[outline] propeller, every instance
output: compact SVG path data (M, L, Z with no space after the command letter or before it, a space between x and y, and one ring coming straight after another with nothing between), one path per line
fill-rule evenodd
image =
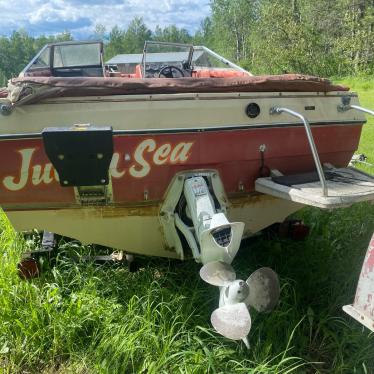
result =
M206 282L212 285L220 287L220 295L219 308L213 311L211 318L211 323L218 333L230 339L237 340L242 339L249 349L247 337L251 328L251 318L248 308L252 308L259 312L269 312L275 308L279 300L280 290L278 276L272 269L265 267L259 269L252 273L246 281L240 280L236 280L236 274L232 266L221 261L214 261L206 264L200 270L200 276Z
M236 303L238 304L226 305L221 307L214 310L211 316L211 321L213 326L217 332L226 337L233 340L237 340L244 339L249 333L251 326L251 318L247 306L243 303Z
M206 282L212 285L217 286L227 286L231 284L236 278L236 274L232 266L226 263L219 261L213 261L215 262L210 262L203 266L200 270L200 277Z

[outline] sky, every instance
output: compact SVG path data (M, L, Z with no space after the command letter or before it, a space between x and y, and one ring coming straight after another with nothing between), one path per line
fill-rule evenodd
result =
M145 23L152 31L158 25L162 27L174 24L181 28L185 28L192 33L198 28L201 22L210 12L209 0L98 0L0 0L0 35L10 35L12 31L22 28L32 35L37 36L41 34L47 35L60 33L66 30L71 31L76 40L91 36L96 24L103 24L109 32L113 26L117 25L121 28L125 28L134 17L143 17Z

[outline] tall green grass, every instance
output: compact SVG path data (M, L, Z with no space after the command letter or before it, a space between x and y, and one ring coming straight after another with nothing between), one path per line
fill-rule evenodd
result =
M374 335L342 312L341 306L352 302L358 277L368 241L374 229L374 205L364 203L330 212L322 212L316 209L305 209L297 214L311 226L311 234L305 242L297 242L276 238L272 240L260 237L244 243L233 265L240 278L245 278L259 266L270 266L279 273L282 287L280 304L273 313L266 315L252 313L253 327L250 336L251 350L247 351L242 342L232 342L215 333L209 322L211 312L217 307L218 289L203 282L198 275L200 266L192 262L169 261L164 259L140 258L140 271L131 274L124 266L101 266L71 259L77 254L90 252L93 248L63 242L55 267L44 272L40 278L24 282L18 278L16 266L25 247L36 245L16 234L4 215L0 213L0 270L0 373L237 373L354 373L361 374L374 372ZM373 143L374 127L372 121L366 127L359 149L373 161L374 157ZM373 85L365 89L358 81L352 81L360 91L362 105L373 105Z
M354 78L350 77L350 78L341 79L338 82L350 87L352 91L358 92L361 106L374 110L374 77L368 77ZM367 116L367 123L363 128L362 135L359 148L357 153L363 153L370 158L368 161L374 164L374 116ZM362 166L362 169L374 175L374 168Z

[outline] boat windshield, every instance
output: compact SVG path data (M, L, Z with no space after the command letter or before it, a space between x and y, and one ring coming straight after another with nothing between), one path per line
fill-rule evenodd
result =
M103 61L103 43L99 41L71 41L47 44L31 61L18 76L39 77L92 77L147 78L225 78L252 75L247 71L204 46L195 46L187 44L151 41L146 41L143 50L143 54L123 54L115 56L105 63L105 67Z
M65 42L48 44L36 55L20 74L20 76L103 76L103 64L102 55L103 47L101 42L91 41L85 42Z
M76 44L58 45L54 46L53 61L53 67L56 68L68 67L87 66L96 66L101 64L101 49L99 43L91 43L89 44Z
M177 77L190 76L192 58L193 54L193 45L174 43L150 41L146 41L144 47L141 65L142 67L142 76L147 78L154 77Z
M142 76L146 78L157 77L176 78L192 76L198 70L218 70L240 72L249 74L246 70L235 64L204 46L196 46L185 44L150 41L146 41L144 47L141 64L142 70Z

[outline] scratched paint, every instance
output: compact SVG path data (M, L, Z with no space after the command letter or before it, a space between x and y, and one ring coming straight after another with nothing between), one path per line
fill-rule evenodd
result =
M374 297L373 299L374 291L374 235L373 235L367 251L362 269L360 276L358 285L355 297L354 306L356 308L363 312L371 318L374 318Z
M154 139L144 139L136 148L133 155L134 162L129 166L128 170L124 169L119 169L118 165L120 158L125 156L117 152L114 153L112 159L109 170L110 174L113 178L120 178L124 177L127 171L130 176L136 178L143 178L148 175L153 165L172 164L181 164L188 160L193 142L180 142L173 146L167 143L158 146ZM4 187L10 191L18 191L23 189L30 183L35 186L42 184L49 184L53 181L59 182L58 174L50 162L43 165L37 164L33 164L33 156L38 147L32 148L17 149L20 161L17 175L7 175L3 177L2 182ZM147 161L145 154L152 153L151 157L152 161Z
M266 142L265 163L267 167L289 174L314 170L314 164L304 129L293 126L293 128L252 129L225 131L189 132L166 134L126 134L113 136L114 152L109 170L113 195L113 205L138 204L145 201L150 202L162 201L175 174L184 170L211 169L218 170L228 196L234 196L241 193L245 195L254 191L254 181L258 178L261 165L260 146ZM19 208L79 206L73 187L60 187L57 174L45 153L42 138L36 139L1 140L0 157L1 161L0 174L0 205L6 210ZM338 167L346 166L357 146L360 135L361 126L321 126L313 129L322 162L329 162ZM336 140L331 144L332 137Z

